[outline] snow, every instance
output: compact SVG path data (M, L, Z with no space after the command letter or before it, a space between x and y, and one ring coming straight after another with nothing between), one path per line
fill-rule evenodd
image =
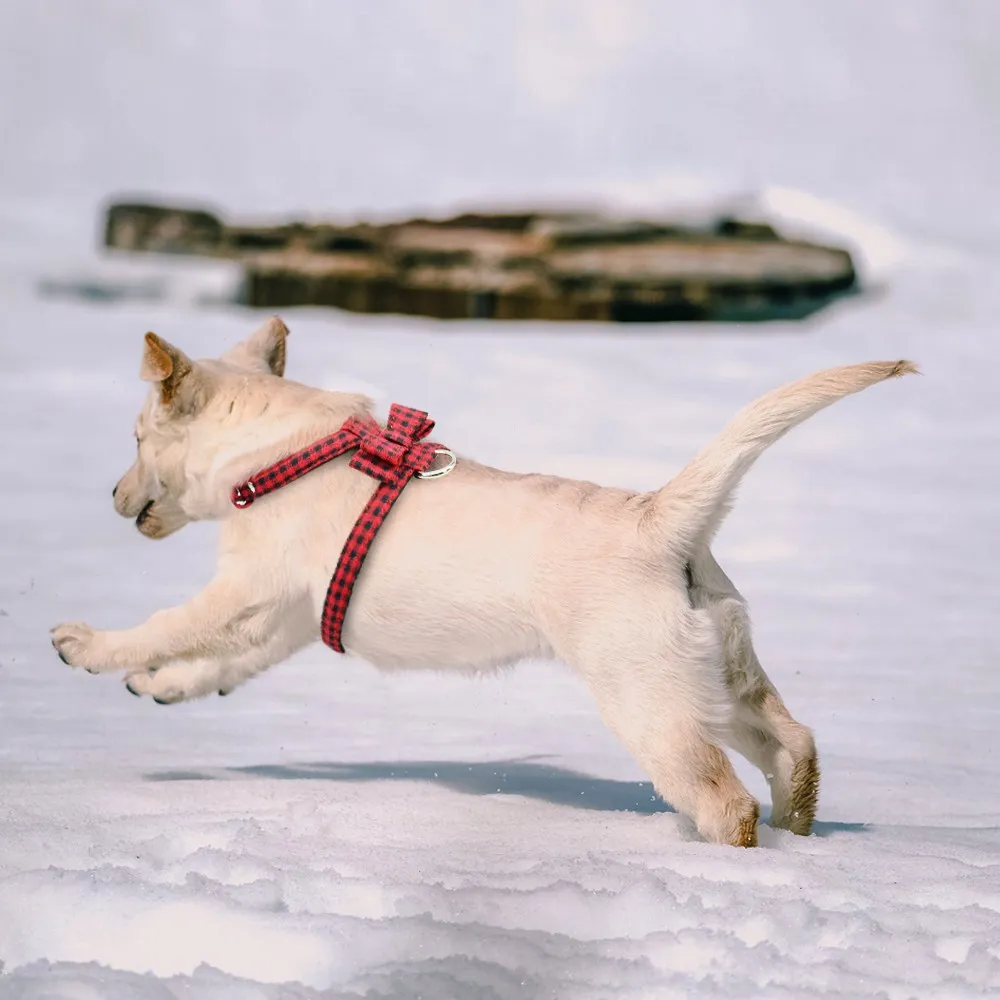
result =
M1000 989L1000 678L995 609L1000 599L996 396L1000 175L995 66L1000 18L994 6L969 2L841 3L834 14L786 0L741 4L583 3L570 32L573 4L397 2L391 16L354 4L255 6L190 0L128 12L116 5L14 4L0 8L0 85L20 98L0 105L4 135L19 135L0 160L0 449L8 471L0 507L0 1000L364 998L973 997ZM565 667L536 663L476 681L427 673L386 676L317 646L223 699L165 707L127 696L117 679L67 670L48 648L48 627L67 619L120 627L191 594L212 572L214 531L202 524L154 546L112 512L109 489L131 460L141 334L150 328L196 353L218 353L260 320L226 301L233 271L179 261L99 259L91 248L99 202L119 188L211 200L236 213L388 209L555 192L662 206L732 193L788 227L840 233L860 248L880 293L845 301L800 326L650 330L456 324L290 310L289 376L428 408L449 446L510 468L555 471L644 489L665 481L741 405L768 388L821 366L879 357L914 357L926 373L841 402L783 440L751 473L715 550L750 600L759 652L794 713L817 731L824 776L816 834L804 840L763 826L757 852L709 846L659 800ZM739 773L766 802L763 779L738 760ZM98 289L87 298L66 287L84 278Z
M894 969L907 969L908 989L986 986L995 972L999 896L977 898L966 885L970 871L990 861L990 835L924 830L893 832L827 824L821 835L795 848L790 834L767 834L764 849L747 857L690 842L661 814L597 813L601 843L587 816L557 802L473 799L410 780L370 789L364 765L357 770L319 767L316 781L295 781L293 773L156 783L125 796L121 783L93 780L67 803L63 782L10 789L37 804L18 825L25 834L50 821L55 796L75 831L56 867L43 843L18 851L23 873L4 880L0 901L3 926L20 925L2 944L12 963L36 962L7 977L19 986L50 975L43 963L93 963L151 971L187 996L215 996L212 978L283 982L393 996L619 995L651 996L699 984L705 995L799 995L836 985L833 995L907 995ZM543 835L520 851L526 821ZM387 821L387 815L406 815L404 828ZM98 971L84 967L76 973L85 982ZM567 792L584 782L566 777Z

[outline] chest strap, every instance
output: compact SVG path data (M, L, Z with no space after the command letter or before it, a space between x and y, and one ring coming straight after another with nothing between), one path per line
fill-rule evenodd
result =
M357 449L348 464L376 480L378 485L347 537L326 595L321 624L322 641L337 652L344 653L341 637L350 597L366 556L379 529L410 478L434 478L447 474L458 463L454 453L438 444L424 441L435 425L426 412L392 404L384 429L370 416L351 416L336 433L312 444L264 469L231 490L231 503L243 510L257 500L353 449ZM440 468L431 469L439 455L448 456L448 463Z

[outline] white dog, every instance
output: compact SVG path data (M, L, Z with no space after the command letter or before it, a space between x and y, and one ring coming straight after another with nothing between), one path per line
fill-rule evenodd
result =
M745 602L708 550L741 477L764 450L797 424L845 395L917 369L908 361L868 363L825 370L766 394L746 408L664 488L644 494L548 476L511 474L461 459L452 473L437 480L411 480L373 544L350 603L343 638L347 651L381 668L484 670L531 657L559 658L571 665L590 688L604 720L652 779L656 790L714 843L755 846L759 805L736 777L722 744L744 755L767 776L773 798L772 825L808 835L815 815L819 773L812 732L792 719L753 651ZM369 413L371 402L363 396L324 391L284 379L287 328L276 318L217 360L194 361L153 334L146 336L141 376L154 385L136 423L137 459L113 491L116 510L151 538L163 538L194 519L222 520L218 573L205 589L180 607L159 611L136 628L99 632L82 623L62 624L52 631L53 644L65 662L94 672L124 670L130 691L170 703L231 689L319 638L322 605L341 549L374 484L339 458L241 511L230 504L231 489L271 463L335 431L352 415Z

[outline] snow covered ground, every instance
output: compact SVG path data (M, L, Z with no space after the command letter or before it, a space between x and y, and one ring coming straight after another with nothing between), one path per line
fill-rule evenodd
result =
M975 0L870 4L735 3L513 3L403 2L378 5L182 3L143 6L22 2L0 9L0 116L10 146L0 160L0 554L0 1000L200 1000L303 997L462 1000L718 997L975 997L1000 988L1000 569L997 385L1000 245L999 11ZM212 571L214 531L202 525L152 545L112 512L110 488L131 459L141 335L150 328L196 353L215 354L260 321L249 309L195 306L228 278L169 262L101 263L91 250L98 201L119 188L210 198L233 211L352 210L565 188L662 203L733 184L780 219L847 232L886 284L880 295L844 302L803 326L656 330L480 326L290 310L289 376L428 408L448 444L490 462L648 488L663 482L746 400L824 364L912 356L926 373L843 401L782 441L750 475L716 550L751 602L760 654L795 714L816 729L825 772L816 835L804 840L763 827L757 852L707 846L657 798L567 669L536 663L479 681L420 674L387 677L317 646L224 699L167 707L128 697L118 680L67 670L48 647L48 627L67 618L120 627L191 594ZM146 300L82 301L41 295L45 281L115 272L130 288L160 282ZM740 773L767 802L762 779L740 762Z

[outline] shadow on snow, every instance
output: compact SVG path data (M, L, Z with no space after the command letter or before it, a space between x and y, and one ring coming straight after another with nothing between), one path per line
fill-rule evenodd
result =
M310 780L340 782L421 781L467 795L510 795L527 797L558 805L596 811L621 812L649 815L674 812L655 792L651 783L599 778L567 768L541 763L539 757L508 760L476 762L442 761L359 762L350 763L321 762L292 765L264 764L230 768L219 771L161 771L144 775L147 781L213 780L234 776L248 776L284 780ZM865 832L868 824L818 821L814 827L814 834L821 837L840 832Z

